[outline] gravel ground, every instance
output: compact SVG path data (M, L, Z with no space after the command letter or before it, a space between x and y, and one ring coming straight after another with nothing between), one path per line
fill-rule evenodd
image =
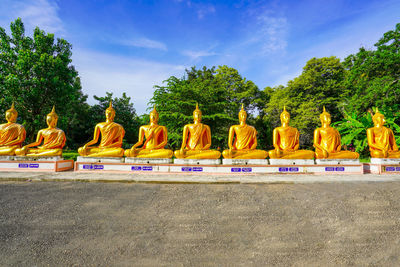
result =
M400 182L315 183L299 184L160 184L73 182L30 182L0 181L0 266L263 266L267 265L294 266L323 266L350 265L395 266L400 264Z

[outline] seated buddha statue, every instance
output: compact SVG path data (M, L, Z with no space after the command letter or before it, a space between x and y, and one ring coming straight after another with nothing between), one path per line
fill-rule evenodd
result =
M269 157L272 159L314 159L314 152L309 150L299 150L299 139L300 135L298 130L296 128L289 126L290 118L290 114L286 110L285 106L284 109L280 116L281 126L274 129L273 132L273 145L275 149L269 151Z
M388 128L383 126L385 122L384 115L380 113L378 109L376 109L376 113L374 114L373 119L374 127L367 129L367 138L370 151L371 158L400 158L400 152L396 144L396 141L392 130Z
M185 125L183 131L183 135L182 144L180 150L175 150L174 154L176 158L195 159L216 159L220 158L221 154L219 151L209 149L211 145L211 131L209 126L202 123L201 122L202 113L197 104L196 103L196 108L193 113L194 123Z
M223 151L223 157L229 159L233 158L236 159L265 159L269 154L265 151L256 149L257 145L257 132L255 128L251 126L246 124L247 114L242 104L241 109L239 113L239 125L234 125L230 127L228 141L228 145L229 149Z
M7 123L0 125L0 156L11 156L15 155L15 150L22 147L21 145L25 139L26 135L25 128L21 125L16 123L18 115L18 111L14 108L14 104L13 102L11 108L7 110L5 116Z
M82 156L93 157L122 157L124 154L124 150L121 148L125 131L123 127L119 124L114 122L115 110L112 106L111 100L109 106L105 111L106 121L99 123L95 126L93 139L78 149L78 153ZM101 134L100 143L98 146L90 146L96 144L99 140Z
M42 156L45 157L58 156L62 156L62 150L64 146L66 141L66 137L64 131L60 129L56 128L58 119L58 116L55 111L54 105L52 111L47 115L46 120L48 127L44 129L39 130L37 136L36 141L32 143L22 147L21 149L16 149L15 153L19 156L23 156L38 157Z
M341 150L341 137L338 131L334 128L330 126L331 122L331 116L324 107L320 117L322 127L318 128L314 131L314 140L315 154L317 159L358 159L360 155L356 152Z
M171 158L173 154L173 151L168 149L164 149L167 143L167 130L165 126L158 125L159 115L157 111L155 105L154 108L150 113L150 125L144 125L139 128L139 139L137 143L133 145L131 149L127 149L124 153L126 157L149 158ZM136 148L141 145L143 145L141 148ZM146 138L146 141L143 140Z

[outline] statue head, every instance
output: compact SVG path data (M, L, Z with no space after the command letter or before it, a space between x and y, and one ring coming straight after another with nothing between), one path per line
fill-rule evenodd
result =
M6 111L5 116L6 120L9 122L15 123L17 119L18 115L18 113L16 109L14 107L14 103L13 101L11 108Z
M287 110L286 112L286 106L284 106L284 108L281 114L280 115L280 119L282 124L285 123L285 124L289 123L290 119L290 114Z
M52 128L56 127L58 119L58 116L55 111L55 107L54 105L50 113L48 115L47 113L46 122L49 127L54 127Z
M247 113L244 109L244 104L242 104L241 109L239 112L239 121L241 122L245 122L247 118Z
M105 113L107 120L112 121L114 120L115 114L115 110L112 106L112 102L110 99L109 106L108 108L107 108Z
M321 124L328 124L328 126L330 125L331 121L331 116L326 110L324 105L323 107L323 111L320 115Z
M150 113L150 122L155 123L157 123L159 118L159 115L156 109L156 105L154 105L154 107L152 111Z
M383 114L379 112L378 108L376 108L376 111L372 118L373 122L375 126L383 126L385 122L385 119Z
M193 112L193 115L194 121L198 121L199 123L201 121L202 113L200 109L199 108L198 103L196 103L196 108Z

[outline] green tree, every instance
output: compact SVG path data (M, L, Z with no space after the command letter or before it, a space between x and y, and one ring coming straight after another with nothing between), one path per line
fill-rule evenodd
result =
M344 62L344 66L350 71L345 81L345 87L347 88L346 95L344 107L347 113L354 113L361 116L367 110L374 106L378 106L381 109L386 109L393 113L400 109L400 102L400 23L396 25L395 30L386 32L380 40L375 44L376 50L368 50L362 47L357 54L349 55Z
M54 34L47 34L37 27L34 31L33 38L25 35L25 28L20 18L11 23L11 36L7 35L6 30L0 27L0 90L2 97L0 101L0 112L4 114L14 100L19 114L19 122L23 124L27 131L27 141L32 141L35 137L37 131L46 126L45 117L54 104L56 107L56 111L60 117L58 127L64 130L67 135L67 146L73 146L81 137L81 121L87 114L88 106L85 101L87 97L82 92L78 73L71 64L71 45L66 40L59 38L55 39Z
M87 137L81 141L87 141L92 138L93 133L95 125L100 122L105 121L105 111L109 106L109 102L112 101L112 105L116 112L116 115L114 121L122 125L125 130L125 134L123 142L123 148L130 148L136 141L137 143L139 126L140 121L137 115L130 97L126 97L126 93L122 93L122 97L113 97L112 93L107 92L106 96L102 97L94 96L94 97L99 103L94 105L90 107L90 119L86 119L91 122L88 126L86 132Z
M264 121L269 122L272 129L280 125L280 114L285 105L291 114L291 125L299 129L301 134L300 139L301 144L310 147L312 146L314 129L320 124L319 119L319 115L322 111L324 105L331 114L333 121L341 119L341 115L339 111L343 92L342 86L346 75L346 71L338 58L334 57L325 57L321 58L313 58L307 62L301 75L288 82L287 86L280 86L273 88L268 87L264 89L264 94L268 95L268 101L264 110Z
M173 76L164 81L165 85L161 86L156 85L154 94L149 104L149 110L155 104L160 115L160 124L166 126L168 130L169 145L174 149L178 148L182 141L182 130L184 125L193 122L192 114L197 101L203 114L202 121L210 126L212 134L212 148L226 148L229 128L232 124L236 124L241 103L243 103L248 111L254 111L258 109L258 102L257 101L260 97L260 92L257 86L251 81L247 80L240 75L237 70L224 66L219 66L216 70L215 67L198 69L194 67L186 71L185 75L180 79Z

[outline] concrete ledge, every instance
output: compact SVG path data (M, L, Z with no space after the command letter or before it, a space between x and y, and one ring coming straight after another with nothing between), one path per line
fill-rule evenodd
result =
M78 156L76 162L85 162L102 163L122 163L126 160L122 157L88 157Z
M381 174L400 174L400 164L378 164L366 163L362 166L364 166L364 173Z
M400 158L371 158L370 161L371 164L375 164L388 165L400 165Z
M314 165L315 163L313 159L269 159L269 163L272 165Z
M26 172L58 172L63 171L70 170L74 168L74 160L60 160L50 161L34 161L30 160L30 161L26 160L22 161L15 160L9 161L0 161L0 171Z
M351 165L360 164L360 163L359 159L317 159L315 160L316 164L334 165Z
M187 165L217 165L221 164L221 159L179 159L175 158L174 160L174 164Z
M299 175L279 174L228 175L198 175L193 173L176 175L169 173L155 175L155 174L136 172L138 173L96 173L94 176L93 173L75 172L70 171L53 173L45 172L13 172L15 171L6 172L0 171L0 181L69 181L92 182L122 182L167 183L256 183L272 184L283 183L299 184L310 183L339 183L348 182L352 183L357 182L400 182L400 175L383 175L371 174L349 175L330 174L322 175L303 174Z
M36 157L18 156L0 156L0 161L57 161L62 160L64 159L60 156L48 157Z
M142 158L130 157L126 157L125 159L125 163L144 164L170 164L172 163L172 159L170 158Z
M269 164L268 159L223 159L222 162L223 165L267 165Z

